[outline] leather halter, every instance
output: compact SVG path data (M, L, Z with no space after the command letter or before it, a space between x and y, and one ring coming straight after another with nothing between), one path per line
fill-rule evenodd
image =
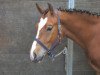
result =
M54 42L53 43L50 49L45 46L38 38L33 39L38 42L37 43L47 51L48 56L52 59L54 59L55 56L53 52L52 52L55 48L56 46L60 44L61 40L61 28L60 17L58 15L58 35Z

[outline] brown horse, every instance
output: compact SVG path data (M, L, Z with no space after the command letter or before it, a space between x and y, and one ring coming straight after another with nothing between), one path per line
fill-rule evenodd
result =
M63 37L67 37L71 39L77 43L83 48L84 48L84 52L85 52L87 57L90 64L93 68L94 69L96 70L97 74L98 75L100 75L100 15L95 13L92 13L87 11L72 9L74 10L68 9L70 10L66 9L63 9L59 8L55 10L53 8L51 4L48 4L49 8L45 10L42 8L37 4L36 5L39 11L42 15L40 19L39 24L38 22L36 26L37 28L37 32L36 39L39 39L34 41L30 52L30 57L32 61L40 61L40 59L44 58L42 57L46 55L48 51L45 49L47 48L51 48L52 45L56 38L57 38L59 30L58 27L58 19L60 19L60 23L61 25L60 29L61 33L60 36L63 40ZM45 48L41 46L45 46L46 48ZM39 44L42 43L43 45ZM37 42L39 41L40 43Z

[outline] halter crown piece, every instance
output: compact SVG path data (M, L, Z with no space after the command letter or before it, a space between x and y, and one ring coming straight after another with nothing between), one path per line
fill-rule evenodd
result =
M55 53L54 55L53 51L57 45L59 45L61 41L61 28L60 17L58 15L58 36L53 43L50 49L45 46L39 39L36 38L33 40L37 41L38 44L46 50L49 57L50 57L53 61L55 57Z

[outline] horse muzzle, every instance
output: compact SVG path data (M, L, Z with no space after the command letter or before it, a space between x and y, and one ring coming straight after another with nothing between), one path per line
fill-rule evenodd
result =
M31 55L30 57L31 61L35 63L38 63L42 61L44 56L37 56L34 52L32 57Z

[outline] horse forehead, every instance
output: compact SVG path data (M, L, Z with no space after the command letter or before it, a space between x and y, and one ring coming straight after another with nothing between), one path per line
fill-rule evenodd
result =
M47 17L45 18L41 18L38 26L39 26L39 30L40 30L46 25L48 18Z

